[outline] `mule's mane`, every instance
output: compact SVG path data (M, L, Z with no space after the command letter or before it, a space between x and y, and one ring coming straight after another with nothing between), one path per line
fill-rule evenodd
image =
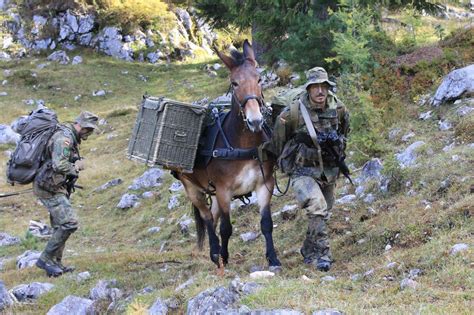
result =
M244 63L246 59L243 53L240 52L236 50L231 50L230 55L231 53L231 58L233 59L235 66L239 66L243 64Z

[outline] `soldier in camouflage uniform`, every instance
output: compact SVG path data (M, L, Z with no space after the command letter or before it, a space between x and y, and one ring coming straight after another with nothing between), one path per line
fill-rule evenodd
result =
M335 161L334 153L330 152L321 143L323 167L319 166L317 150L311 139L298 106L300 100L306 108L314 127L318 134L336 131L341 140L337 153L344 156L345 140L349 131L349 114L346 108L329 89L334 83L329 80L326 71L320 67L315 67L307 72L308 81L305 85L306 90L299 98L292 101L297 103L286 107L276 120L272 140L263 145L262 149L278 157L278 164L281 170L290 175L292 188L299 205L305 212L309 221L306 238L301 249L305 264L313 264L318 270L328 271L332 263L327 226L327 221L330 216L334 201L335 183L340 171Z
M78 220L76 212L71 206L69 199L70 194L74 188L74 183L78 177L80 171L84 169L84 164L80 157L78 147L82 140L86 140L97 128L98 116L86 111L80 114L73 123L61 125L49 140L45 154L46 159L35 177L34 186L34 193L48 210L50 215L51 224L54 230L52 235L36 264L40 268L45 270L48 276L59 276L64 273L74 271L73 267L64 266L61 262L66 241L78 228Z

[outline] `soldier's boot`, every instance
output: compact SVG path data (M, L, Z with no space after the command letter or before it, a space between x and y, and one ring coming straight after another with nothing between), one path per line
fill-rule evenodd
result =
M45 261L43 257L42 259L41 257L36 261L36 266L41 269L45 270L48 277L57 277L62 275L63 274L63 270L55 263L51 261Z
M310 218L307 231L306 238L300 251L304 258L304 262L307 264L313 264L318 270L323 271L328 271L331 266L331 256L328 239L326 222L322 216L318 216Z
M65 248L65 244L70 235L76 230L63 230L61 233L61 237L62 245L58 247L58 248L55 253L55 259L58 266L62 269L64 273L72 272L76 269L75 268L74 266L66 266L62 264L62 260L63 254Z
M76 269L75 268L74 266L66 266L62 264L62 258L65 245L64 245L59 249L58 250L56 256L56 262L59 267L63 270L63 273L67 273L72 272Z

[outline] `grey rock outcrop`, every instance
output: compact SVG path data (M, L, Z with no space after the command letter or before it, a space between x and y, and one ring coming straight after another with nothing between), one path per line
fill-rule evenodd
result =
M410 289L418 289L416 288L420 285L417 282L409 278L405 278L400 282L400 286L401 290Z
M117 27L106 27L99 33L95 40L98 42L98 46L99 50L110 56L111 56L128 61L133 61L133 51L131 48L130 43L126 43L122 41L123 37L120 31Z
M36 263L41 254L41 252L32 250L28 250L21 255L17 257L17 261L16 265L18 269L22 269L34 266Z
M158 168L150 168L150 169L146 171L143 175L133 181L132 185L128 187L128 189L133 190L137 190L147 188L157 187L161 185L161 181L163 174L164 174L162 170Z
M115 178L117 179L113 179L95 189L94 192L100 192L112 187L119 185L123 183L123 180L120 178Z
M322 310L318 310L313 312L312 315L343 315L343 313L337 310L333 309L326 309Z
M63 299L60 303L55 305L48 311L47 315L62 315L66 314L71 315L90 315L94 314L93 300L83 298L71 295L69 295Z
M190 218L186 217L188 216L183 216L180 220L178 224L180 228L181 233L186 234L188 234L192 223L195 222Z
M28 231L34 236L38 238L49 238L52 234L52 229L47 225L41 222L30 220Z
M153 304L148 311L148 314L151 315L166 315L168 311L168 308L166 304L162 299L158 298Z
M0 232L0 247L5 246L9 246L16 245L20 243L20 239L17 237L15 237L3 232Z
M0 144L15 144L20 140L21 136L14 131L10 126L0 124Z
M458 253L468 250L469 246L468 244L462 243L458 243L460 244L455 244L450 250L450 255L456 255Z
M22 284L13 288L12 290L13 294L17 299L19 301L24 301L30 299L36 299L43 294L53 289L54 285L50 283L33 282L29 284Z
M410 167L414 165L416 161L417 157L417 152L416 154L417 149L418 149L426 143L422 141L417 141L412 144L406 148L403 152L400 153L395 155L401 167L404 168Z
M139 202L138 201L139 199L137 195L133 194L129 194L127 193L122 196L120 201L117 205L116 207L120 209L126 209L138 206Z
M224 287L217 287L208 289L200 293L195 297L189 300L187 307L186 315L196 315L207 314L220 311L224 311L232 307L233 304L236 303L239 298L238 294Z
M172 195L168 203L168 209L171 210L175 208L179 205L179 199L177 195Z
M454 100L459 98L465 94L474 94L474 64L463 68L454 70L447 75L443 80L441 84L438 88L434 96L431 100L431 104L434 106L438 106L446 101Z
M349 194L349 195L344 196L336 200L336 204L347 204L352 202L356 200L357 196L353 194Z
M72 61L72 65L76 65L81 63L83 62L83 58L80 56L75 56Z
M254 232L248 232L241 234L240 237L241 238L243 242L249 242L254 240L258 238L259 234Z
M1 311L12 305L13 305L13 301L10 295L3 282L3 281L0 280L0 311Z
M57 62L64 65L69 63L70 60L65 51L61 50L59 50L54 52L47 57L47 60Z
M121 290L115 287L117 283L115 279L110 280L99 280L94 288L91 289L89 295L90 299L95 300L108 300L115 301L119 299L123 294Z

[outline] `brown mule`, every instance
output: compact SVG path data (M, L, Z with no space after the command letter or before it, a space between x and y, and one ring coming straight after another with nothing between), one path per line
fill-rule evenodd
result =
M266 242L266 256L271 270L281 269L281 264L277 257L274 247L272 235L273 225L270 208L270 202L274 186L274 179L272 174L274 162L269 160L261 164L255 158L239 159L227 159L214 158L204 167L196 167L192 174L179 173L175 174L183 184L187 195L193 205L198 237L198 246L202 249L206 228L209 236L210 254L211 260L219 266L221 259L226 265L229 257L228 244L232 231L230 216L230 204L233 196L240 196L255 191L261 216L261 230ZM232 90L232 104L230 112L221 126L226 139L220 135L216 143L216 148L228 148L229 144L235 149L255 149L269 138L263 130L264 122L262 111L264 105L260 83L260 76L256 69L255 55L250 44L245 40L242 53L235 51L229 56L216 51L219 57L230 71L230 78ZM212 197L212 206L207 205L207 197L210 187L215 187ZM220 227L221 245L216 233L216 225L220 218Z

